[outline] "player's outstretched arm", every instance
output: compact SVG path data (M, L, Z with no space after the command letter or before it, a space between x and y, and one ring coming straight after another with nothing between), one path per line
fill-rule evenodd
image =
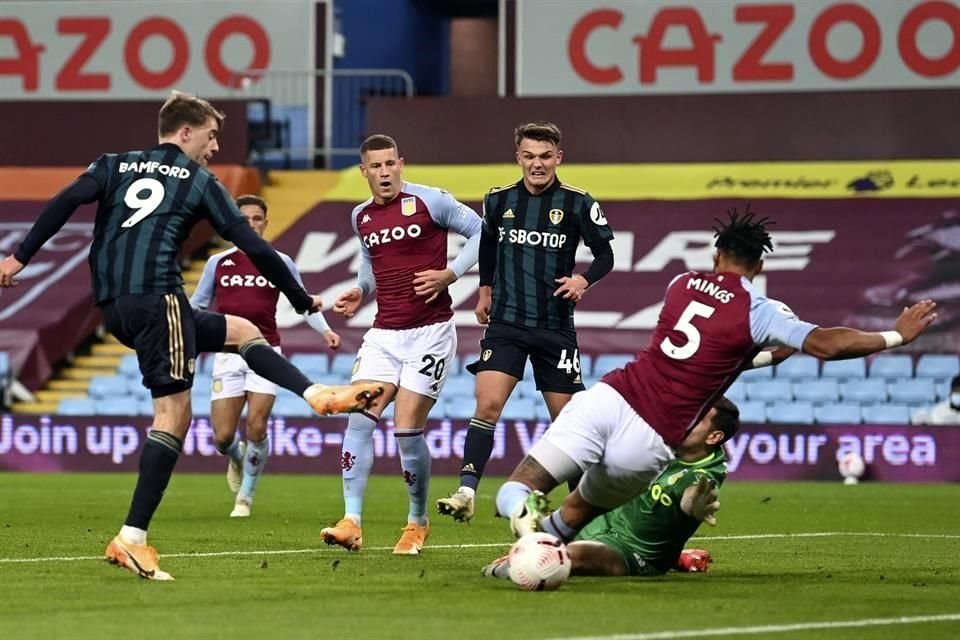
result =
M931 300L924 300L909 307L905 308L895 323L894 330L881 332L866 332L846 327L824 328L817 328L809 333L803 343L803 352L823 360L838 360L866 356L887 349L910 343L925 331L937 318L935 311L936 303Z
M248 224L234 224L221 233L226 239L232 242L241 250L245 252L257 268L266 278L280 289L289 300L296 311L300 313L315 311L319 308L318 300L308 294L290 272L287 266L278 254L268 243L255 233Z
M200 279L193 294L190 299L191 306L199 310L207 309L212 303L215 293L215 274L218 261L218 256L212 256L206 262Z

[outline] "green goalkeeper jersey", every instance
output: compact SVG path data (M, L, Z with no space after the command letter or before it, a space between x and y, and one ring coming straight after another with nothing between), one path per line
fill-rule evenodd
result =
M647 490L620 507L596 519L583 529L577 539L597 541L621 552L631 575L646 575L664 573L673 567L685 544L698 528L700 523L682 511L680 505L683 492L703 474L714 481L719 488L726 476L725 456L721 447L705 457L692 463L675 460L668 465Z

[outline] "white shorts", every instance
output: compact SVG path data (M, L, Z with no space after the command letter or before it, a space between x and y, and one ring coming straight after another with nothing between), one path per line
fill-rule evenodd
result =
M457 349L457 336L454 320L405 330L395 330L372 328L365 335L354 366L351 381L368 380L389 383L416 393L436 399L444 384Z
M277 385L255 373L240 355L229 353L215 353L212 375L212 385L211 400L230 398L245 396L246 392L253 392L277 396ZM281 353L281 348L278 346L273 347L276 352Z
M540 440L528 452L559 481L567 480L565 471L570 469L569 459L573 461L584 474L578 488L584 499L593 505L612 509L622 504L645 489L674 458L673 452L658 433L644 421L615 389L603 383L598 383L589 389L575 394Z

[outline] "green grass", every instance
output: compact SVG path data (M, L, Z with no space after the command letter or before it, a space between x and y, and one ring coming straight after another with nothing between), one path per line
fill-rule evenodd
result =
M480 578L478 568L504 551L510 540L506 521L493 519L492 495L500 480L485 479L476 521L466 526L435 516L429 545L421 557L394 557L388 553L406 519L406 493L398 477L374 477L371 482L364 526L365 550L358 555L320 546L317 531L342 513L339 477L265 476L251 520L229 520L231 499L222 476L175 475L149 537L162 554L238 552L215 557L166 557L161 566L178 578L172 583L147 582L94 559L11 563L7 558L98 557L123 520L134 481L131 475L54 475L0 474L0 638L344 638L534 639L835 621L960 613L960 485L753 484L731 482L723 491L720 525L690 545L711 549L716 562L708 575L673 574L654 579L573 579L556 593L525 593L504 582ZM888 626L802 630L774 634L776 638L960 638L960 620ZM432 482L435 498L454 487L454 479L440 477ZM869 535L794 536L806 532L857 532ZM304 550L308 552L252 556L255 550ZM722 637L771 637L772 631L755 635L729 634Z

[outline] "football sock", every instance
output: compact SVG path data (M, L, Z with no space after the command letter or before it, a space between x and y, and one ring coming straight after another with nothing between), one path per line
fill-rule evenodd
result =
M274 350L264 338L258 338L239 345L238 352L254 372L272 382L301 396L308 387L312 384L297 367L292 364L283 356Z
M497 494L496 499L497 511L500 516L508 518L512 516L519 506L523 504L532 492L531 488L522 483L514 481L508 481L502 485Z
M476 490L478 486L486 464L489 459L494 446L494 437L496 424L474 417L470 421L464 444L463 466L460 473L460 486Z
M541 531L548 533L555 536L565 543L572 541L576 536L579 531L567 525L561 516L561 509L557 509L550 514L542 518L540 522Z
M349 414L348 423L342 446L341 463L345 509L345 516L352 519L360 526L365 493L374 458L373 433L378 423L378 418L372 413L361 412Z
M217 449L221 454L230 458L235 464L242 464L242 458L240 448L241 439L238 433L235 433L232 442L222 449L220 444L216 445Z
M243 462L243 477L240 489L238 495L251 502L258 482L267 461L270 449L269 435L259 442L248 441L246 452Z
M421 526L425 526L428 520L426 514L431 464L431 457L429 448L423 435L423 428L408 430L396 430L394 434L396 438L399 450L404 480L407 485L410 501L410 507L408 515L408 522L415 523Z
M125 525L146 531L154 514L160 503L182 448L182 440L168 433L151 429L144 444L139 463L139 476Z

